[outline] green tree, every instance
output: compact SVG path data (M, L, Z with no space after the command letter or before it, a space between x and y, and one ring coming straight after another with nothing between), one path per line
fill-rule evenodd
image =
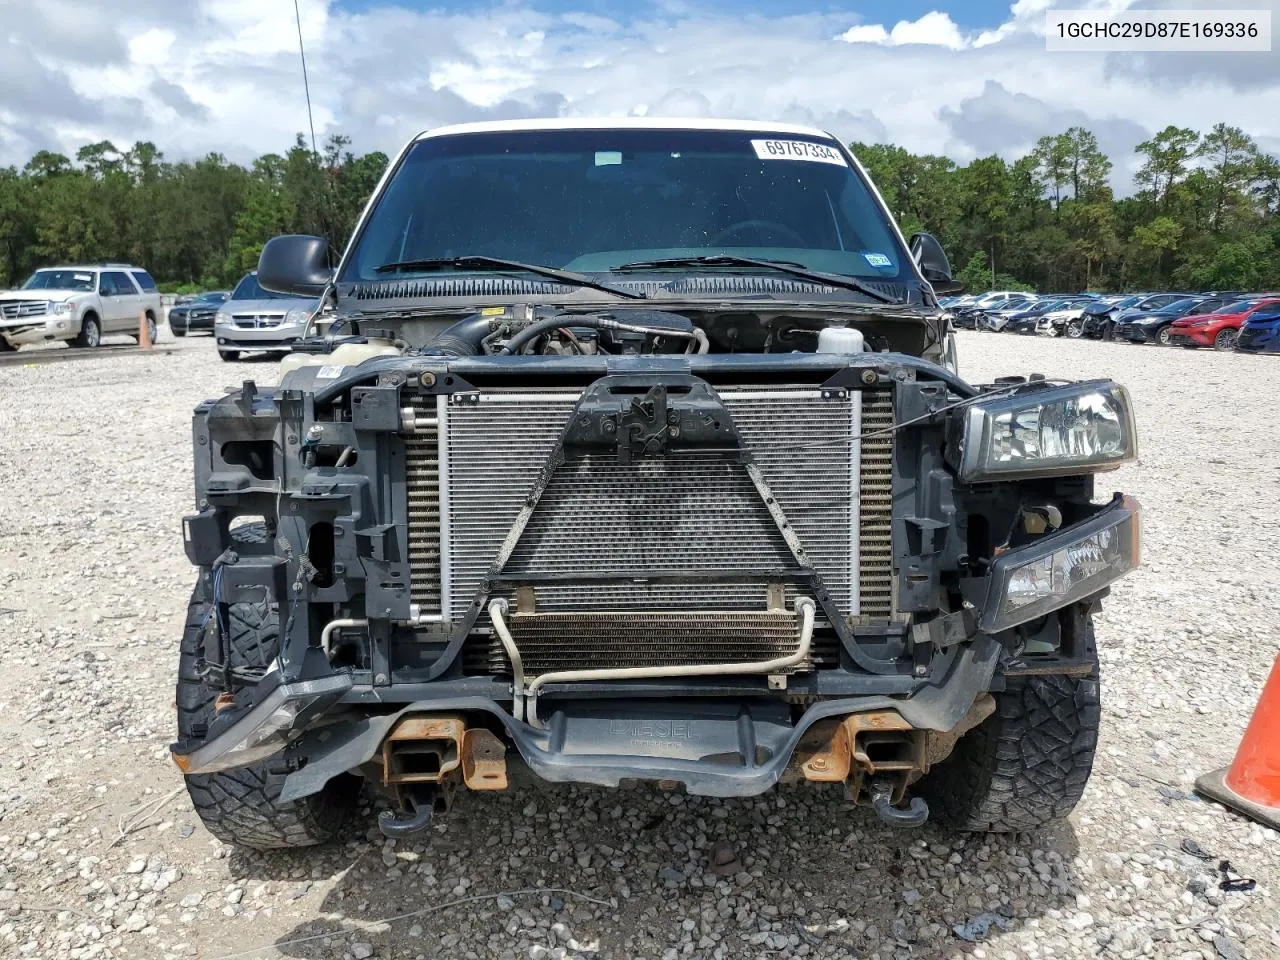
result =
M1256 174L1259 155L1255 142L1240 128L1218 123L1204 137L1196 154L1207 161L1209 177L1213 187L1214 202L1209 226L1215 231L1221 230L1228 215L1246 205L1247 191Z
M971 255L963 268L955 275L955 279L963 285L965 290L969 292L978 292L993 288L993 276L987 265L987 257L984 251L978 250Z
M1151 138L1138 144L1136 150L1147 159L1135 175L1136 182L1146 187L1156 204L1163 208L1166 204L1171 189L1185 177L1190 163L1197 153L1200 138L1198 133L1191 129L1169 125Z
M1071 174L1071 160L1068 150L1068 146L1061 136L1044 136L1039 139L1031 155L1034 159L1034 168L1039 181L1045 190L1051 191L1055 211L1060 207L1063 186L1069 182Z

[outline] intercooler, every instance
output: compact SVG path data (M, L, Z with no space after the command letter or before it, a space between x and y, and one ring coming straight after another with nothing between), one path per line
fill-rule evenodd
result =
M573 666L616 666L765 659L795 647L792 601L809 586L792 581L779 592L766 571L795 570L795 560L744 466L731 458L693 451L621 464L612 452L572 452L549 479L503 573L505 579L530 582L538 617L515 617L518 644L532 673ZM857 436L892 424L889 391L837 392L806 385L717 389L726 411L836 607L850 623L885 621L892 613L890 530L891 436L886 433L858 442ZM580 397L576 391L486 390L470 395L421 399L420 422L434 416L439 426L422 429L407 439L410 564L413 599L419 610L455 624L465 618ZM469 670L504 672L506 661L483 613L476 625L477 640L466 647ZM833 639L820 620L813 660L834 660ZM513 588L501 588L515 610L521 606Z

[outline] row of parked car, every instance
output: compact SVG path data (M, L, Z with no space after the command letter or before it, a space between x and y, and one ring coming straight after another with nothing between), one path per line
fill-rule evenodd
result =
M1232 351L1280 353L1280 292L1213 291L1201 294L1165 292L1109 296L1091 293L1067 294L1040 294L1010 291L995 291L982 294L943 298L941 302L958 328L1038 335L1112 340Z
M64 341L76 348L97 348L105 336L124 334L140 339L143 322L153 343L157 336L157 322L163 311L163 300L154 281L145 269L125 262L38 268L18 290L0 291L0 353L26 346ZM314 299L290 297L268 292L258 285L255 271L244 276L232 291L212 291L178 299L166 314L170 330L177 338L198 332L212 332L221 358L228 361L238 360L242 352L287 352L293 342L302 337L318 302Z
M309 319L317 304L314 299L296 298L266 291L257 282L256 271L243 277L232 291L208 291L197 295L179 298L168 312L168 324L175 337L183 337L191 333L208 332L213 334L220 357L227 362L237 360L243 352L287 352L292 343L303 336Z

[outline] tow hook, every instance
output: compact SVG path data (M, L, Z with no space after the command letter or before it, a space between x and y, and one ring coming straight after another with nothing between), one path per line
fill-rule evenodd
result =
M892 804L893 789L892 784L886 781L874 781L870 790L872 806L883 822L891 826L901 828L913 828L921 826L928 820L929 808L923 798L917 796L911 797L907 810L896 807Z
M448 807L447 797L434 785L422 784L403 791L404 802L407 809L382 811L378 818L378 826L381 833L390 839L400 839L425 830L430 824L436 811L446 812Z

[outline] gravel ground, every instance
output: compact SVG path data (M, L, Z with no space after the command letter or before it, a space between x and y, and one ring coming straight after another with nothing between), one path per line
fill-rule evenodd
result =
M1071 820L1034 836L958 836L933 827L895 833L833 791L797 790L732 802L629 790L553 789L464 799L419 842L386 843L367 818L365 834L331 848L269 857L225 848L197 824L168 757L176 647L192 577L181 547L179 517L190 507L189 416L194 403L246 378L272 379L273 364L220 364L207 338L178 341L172 354L0 369L0 490L0 736L9 744L0 754L0 957L653 957L1173 957L1280 958L1280 836L1188 795L1194 776L1229 762L1280 643L1280 433L1275 408L1278 359L962 333L962 371L972 379L1030 371L1065 377L1113 376L1128 384L1139 409L1142 461L1102 481L1137 495L1146 505L1144 570L1117 586L1101 621L1104 718L1099 759L1084 799ZM1249 892L1223 891L1218 859L1258 884ZM1215 858L1206 862L1182 851L1187 839Z

